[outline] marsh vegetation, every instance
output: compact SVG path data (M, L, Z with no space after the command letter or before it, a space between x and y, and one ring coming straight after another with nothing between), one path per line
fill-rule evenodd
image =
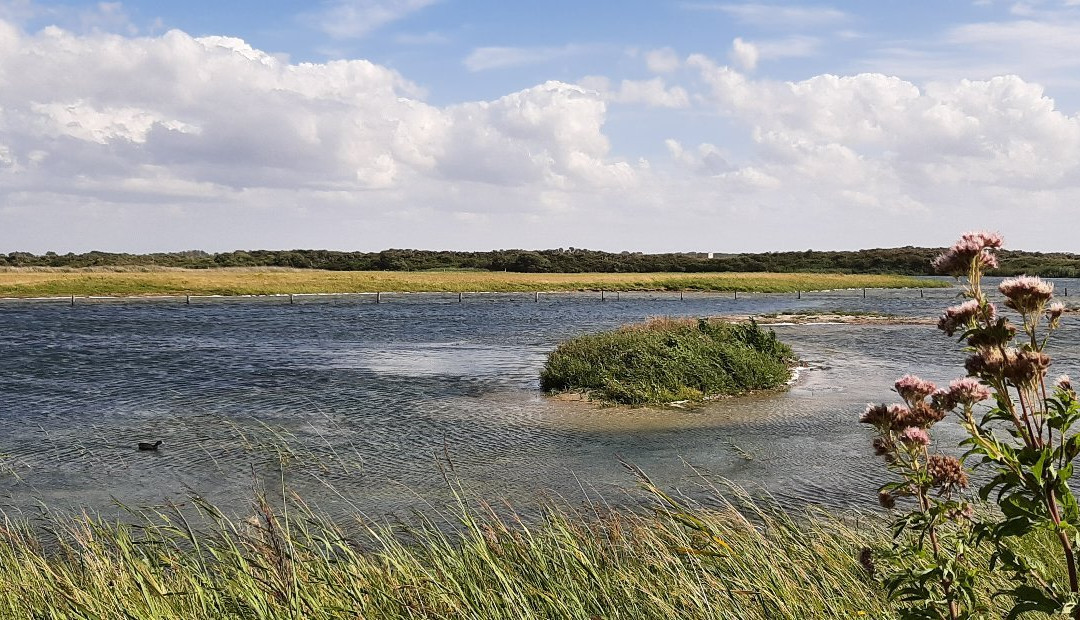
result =
M734 273L712 274L652 273L532 273L461 271L401 272L393 271L368 271L364 272L287 269L224 269L200 270L131 268L127 270L10 269L0 270L0 297L191 295L262 295L300 293L447 292L616 291L697 291L788 292L856 288L929 288L948 285L944 282L921 280L899 276L822 274Z
M701 401L708 398L782 387L788 380L795 358L791 348L779 341L774 332L763 329L755 322L731 323L722 320L657 318L644 323L625 326L616 330L580 336L560 344L549 356L540 377L541 388L551 392L581 392L593 399L627 405L663 404L680 401Z

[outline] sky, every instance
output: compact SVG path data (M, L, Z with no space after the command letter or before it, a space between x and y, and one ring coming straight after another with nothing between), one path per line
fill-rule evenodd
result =
M947 245L963 231L999 230L1013 249L1080 252L1075 223L1080 215L1080 0L906 0L766 3L729 1L563 0L394 0L115 2L0 0L0 252L151 251L320 248L371 251L392 248L472 250L575 247L616 251L759 251Z

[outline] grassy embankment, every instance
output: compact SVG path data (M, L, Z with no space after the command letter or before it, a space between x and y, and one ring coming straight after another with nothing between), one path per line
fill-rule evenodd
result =
M855 288L931 288L948 284L899 276L822 274L736 273L708 274L648 273L617 274L613 273L545 273L535 274L504 272L400 272L386 271L352 272L311 270L252 269L122 271L0 269L0 297L191 295L255 295L303 293L426 292L467 292L476 291L505 292L614 290L633 291L706 291L787 292Z
M550 509L539 523L529 524L512 514L500 515L485 504L453 514L454 534L430 521L410 527L371 526L359 516L350 534L294 499L286 512L259 501L251 518L235 520L198 501L208 525L193 528L178 510L143 514L135 525L119 525L85 517L54 521L45 531L7 522L0 529L0 618L124 618L145 620L400 618L513 620L551 618L830 620L841 618L895 618L896 609L857 559L862 548L889 545L884 521L875 515L841 516L812 508L797 514L760 506L734 488L715 498L727 508L704 509L652 489L652 511ZM990 572L981 598L991 611L1005 609L1006 597L990 600L990 589L1006 585L999 573ZM1048 537L1029 536L1019 543L1052 557Z
M884 540L882 524L864 517L862 526L825 514L793 516L746 505L743 510L687 511L668 506L655 511L583 514L554 510L537 526L480 509L457 513L458 533L449 535L431 523L406 530L371 526L347 537L339 527L296 503L287 514L260 503L252 518L232 521L206 505L212 524L199 532L175 512L153 513L133 528L82 517L54 523L48 538L8 522L0 531L0 618L264 619L284 618L459 618L463 619L592 618L797 618L801 620L889 616L890 605L856 560L860 546Z
M631 405L660 404L686 400L698 401L711 397L781 387L788 381L794 357L792 350L778 340L772 331L762 329L755 322L735 324L717 320L662 318L610 331L580 336L560 344L549 356L541 375L541 388L557 392L581 392L599 400Z

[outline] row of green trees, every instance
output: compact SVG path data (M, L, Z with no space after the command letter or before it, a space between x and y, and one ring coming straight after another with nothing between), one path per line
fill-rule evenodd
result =
M930 261L941 252L940 248L904 247L853 251L818 251L723 254L710 258L702 253L678 253L648 254L637 252L614 253L576 248L544 250L499 250L483 252L470 252L393 249L376 252L350 252L323 250L258 250L209 253L197 250L167 253L137 254L98 252L37 255L25 252L0 253L0 267L58 267L155 266L193 268L238 267L284 267L335 270L382 270L399 271L445 269L466 269L521 272L622 272L635 273L658 272L828 272L876 274L932 275ZM1049 253L1011 251L1000 253L1000 268L990 271L991 275L1035 274L1047 277L1080 277L1080 255L1068 253Z

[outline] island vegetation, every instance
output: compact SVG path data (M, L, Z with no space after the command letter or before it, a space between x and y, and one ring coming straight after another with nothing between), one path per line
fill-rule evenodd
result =
M639 291L787 292L858 288L930 288L949 284L936 280L920 280L903 276L824 274L725 273L721 274L659 273L552 273L543 274L475 271L438 271L416 272L375 271L361 272L267 268L243 268L186 270L164 269L133 271L129 269L101 271L14 268L0 271L0 297L195 295L246 295L402 292L484 292Z
M851 251L802 251L751 253L719 253L685 252L652 254L625 251L616 253L576 248L537 250L508 249L482 252L391 249L375 252L356 252L302 249L290 250L242 250L214 253L195 250L179 252L136 254L102 252L33 254L26 252L0 253L0 267L86 268L91 267L166 267L192 269L207 269L227 267L275 267L337 271L415 271L451 269L529 273L620 273L797 272L932 275L931 260L941 252L941 248L904 247ZM1031 252L1011 250L999 253L1000 266L988 271L989 275L1015 275L1023 273L1048 277L1080 277L1080 255L1060 252Z
M580 336L562 343L549 355L540 377L541 388L551 392L580 392L592 399L627 405L664 404L683 401L701 401L709 398L781 387L789 380L795 357L790 347L780 342L773 331L763 329L752 320L744 323L730 323L722 320L658 318L643 323L625 326L616 330Z

